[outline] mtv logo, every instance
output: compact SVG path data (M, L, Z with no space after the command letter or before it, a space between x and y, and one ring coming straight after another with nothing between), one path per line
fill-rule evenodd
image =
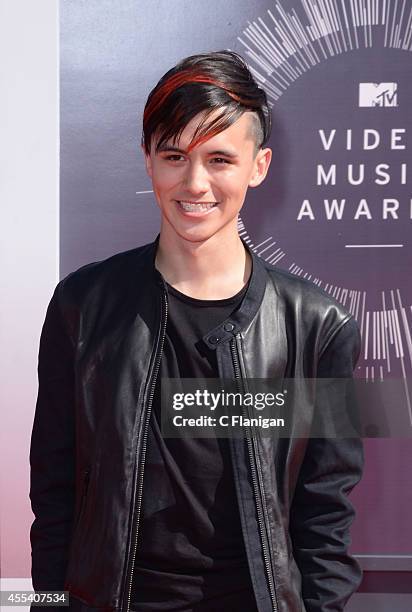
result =
M387 107L397 107L397 83L359 83L359 107L372 107L376 106Z

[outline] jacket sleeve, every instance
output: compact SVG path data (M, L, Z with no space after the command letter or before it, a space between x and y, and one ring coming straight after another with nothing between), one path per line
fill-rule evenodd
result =
M40 339L38 366L38 393L31 439L30 454L30 494L31 506L35 517L31 527L30 534L32 553L32 580L34 590L63 590L74 507L74 400L73 345L65 328L59 307L58 297L61 283L58 283L48 307Z
M354 509L347 496L361 478L363 466L363 446L360 437L349 437L339 437L311 438L308 443L291 508L290 532L296 561L302 576L302 594L307 612L340 612L361 581L362 574L359 564L348 552L350 541L350 527L354 517ZM351 379L360 351L360 335L356 321L351 317L335 334L320 357L318 367L318 378L340 378ZM353 406L340 405L340 409L353 414ZM330 416L336 407L331 412L325 411Z

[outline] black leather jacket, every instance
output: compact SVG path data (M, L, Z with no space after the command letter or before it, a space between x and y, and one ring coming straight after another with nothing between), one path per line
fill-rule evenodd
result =
M35 519L31 527L33 588L37 590L69 589L72 609L88 612L97 608L128 612L136 547L149 416L167 318L167 296L163 279L153 266L158 241L82 267L58 283L50 303L41 335L39 357L39 390L30 450L31 474L30 496ZM359 439L276 438L259 436L229 440L244 541L259 612L340 611L361 580L361 571L355 559L348 554L349 530L354 514L347 495L362 475L363 451ZM274 378L350 377L359 355L360 341L357 324L349 312L313 284L269 265L253 254L252 278L240 309L203 340L216 351L220 377L225 378L241 377Z

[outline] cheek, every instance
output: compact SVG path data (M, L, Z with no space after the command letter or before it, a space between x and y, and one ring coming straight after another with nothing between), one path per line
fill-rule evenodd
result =
M235 196L239 196L244 194L247 190L249 181L249 174L244 171L240 171L227 178L229 179L226 182L226 191L231 193Z
M224 190L228 193L231 192L235 193L240 190L243 186L243 172L238 168L233 168L224 172L218 173L213 177L211 182L218 186L223 190Z
M166 168L161 169L157 168L153 170L152 179L153 186L155 191L162 192L166 192L171 189L176 185L177 181L176 173L172 173Z
M239 210L243 205L248 188L249 174L243 170L235 173L222 182L220 186L222 191L225 195L227 200L233 210Z
M242 190L246 189L252 174L253 170L250 164L246 163L237 167L235 172L231 173L230 177L231 181L235 184L238 190Z

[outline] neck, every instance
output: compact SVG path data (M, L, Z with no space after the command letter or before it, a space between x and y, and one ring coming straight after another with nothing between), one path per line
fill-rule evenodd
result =
M176 234L172 235L161 231L155 263L156 267L169 284L186 295L199 299L224 299L232 296L239 292L249 279L252 266L251 258L236 231L223 238L217 234L203 241L193 242L183 239Z

